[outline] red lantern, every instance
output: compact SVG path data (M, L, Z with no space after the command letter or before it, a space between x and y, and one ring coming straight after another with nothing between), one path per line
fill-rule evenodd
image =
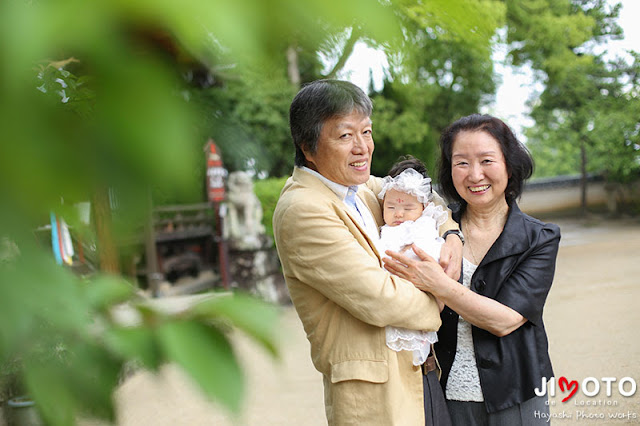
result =
M211 138L207 143L204 148L207 161L207 188L208 200L211 202L220 202L225 200L225 184L224 180L227 175L227 171L223 166L221 154L218 148Z

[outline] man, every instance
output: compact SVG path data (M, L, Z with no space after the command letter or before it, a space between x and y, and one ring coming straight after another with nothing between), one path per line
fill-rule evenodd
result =
M312 362L323 375L326 415L330 425L424 425L423 368L413 366L411 351L394 352L385 345L385 325L417 330L437 330L441 322L437 303L433 297L416 289L413 284L392 275L382 268L381 256L374 247L382 220L379 202L376 196L380 188L379 179L369 175L374 146L371 119L372 105L367 95L351 83L334 80L319 80L303 87L293 100L290 110L290 127L296 151L295 169L282 192L274 213L274 235L285 278L292 300L310 341ZM448 273L457 278L461 261L461 234L448 236L441 257ZM440 232L457 226L449 221Z

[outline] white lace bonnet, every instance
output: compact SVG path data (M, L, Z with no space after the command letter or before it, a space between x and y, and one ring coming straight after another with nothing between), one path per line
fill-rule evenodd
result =
M393 189L416 196L419 202L425 205L431 201L433 197L431 190L431 178L425 178L423 175L412 168L408 168L395 177L386 176L383 180L382 184L382 188L378 196L380 199L384 199L385 194L388 190Z

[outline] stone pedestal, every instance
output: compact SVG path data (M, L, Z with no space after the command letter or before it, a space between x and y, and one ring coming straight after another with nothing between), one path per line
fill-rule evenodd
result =
M231 287L244 290L258 296L267 301L278 304L291 304L289 293L280 269L280 265L276 250L271 239L265 233L265 228L262 223L263 211L259 200L253 191L253 183L251 177L246 172L236 171L229 174L227 212L223 235L228 242L229 252L229 271Z
M7 401L5 409L7 426L45 426L35 406L35 403L29 398L20 397L18 398L13 398Z
M291 300L281 271L279 261L276 250L272 247L250 250L230 250L230 266L231 284L232 288L236 288L244 290L258 296L264 300L273 303L283 305L290 304Z

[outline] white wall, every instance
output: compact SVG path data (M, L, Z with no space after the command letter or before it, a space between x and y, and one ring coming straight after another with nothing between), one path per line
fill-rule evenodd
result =
M580 208L581 196L579 183L575 184L558 186L551 186L536 188L526 188L518 202L519 206L524 213L534 214L553 212ZM589 182L587 188L587 202L588 206L599 206L607 204L608 200L604 182Z

